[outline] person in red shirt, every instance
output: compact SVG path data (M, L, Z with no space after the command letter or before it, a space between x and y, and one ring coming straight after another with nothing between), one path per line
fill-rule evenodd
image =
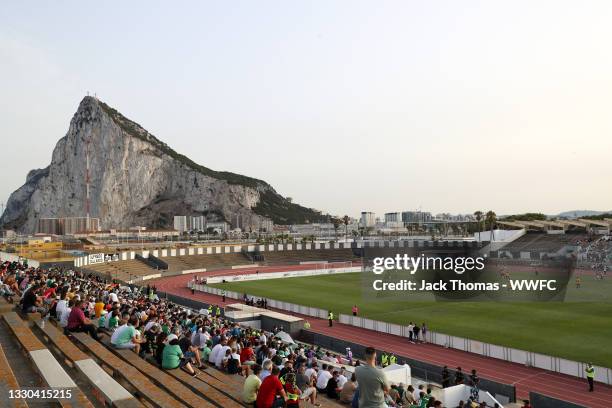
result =
M352 308L352 312L353 316L357 316L359 310L357 306L358 305L354 305Z
M99 340L96 327L89 319L85 317L83 310L84 303L82 300L78 300L72 309L69 315L67 325L65 329L70 332L86 332L90 334L95 340Z
M287 396L283 387L283 386L278 377L280 371L277 366L274 366L270 375L269 375L263 380L258 393L255 405L258 408L271 408L277 395L281 395L284 400L287 401Z
M249 368L256 363L255 359L255 355L252 347L249 341L242 350L240 354L240 360L242 364L242 368L246 378L249 374Z

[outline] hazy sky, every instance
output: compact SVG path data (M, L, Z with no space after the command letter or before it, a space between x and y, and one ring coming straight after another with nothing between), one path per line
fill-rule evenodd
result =
M304 205L337 214L357 215L361 210L384 212L419 208L436 212L468 212L492 209L501 214L535 211L550 213L575 209L612 210L612 1L588 1L271 1L221 2L25 2L3 2L0 6L0 135L3 153L0 162L0 202L6 202L10 193L24 183L28 170L48 166L55 143L66 133L70 118L88 90L193 160L212 169L233 171L266 180L281 193Z

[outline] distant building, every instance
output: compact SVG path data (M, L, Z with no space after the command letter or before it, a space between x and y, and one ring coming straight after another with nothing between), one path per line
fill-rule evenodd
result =
M432 220L432 216L430 212L414 211L405 211L401 213L402 217L402 223L420 223L429 222Z
M100 229L100 223L99 218L83 217L66 217L62 218L39 218L36 234L60 235L74 235L74 234L101 230Z
M15 237L16 236L16 232L13 230L0 230L0 239L10 239Z
M220 221L222 222L207 222L206 225L206 230L211 229L216 232L220 234L228 232L230 228L230 224L224 221Z
M360 226L367 228L375 227L376 225L376 218L375 213L371 212L362 212L361 215L360 222Z
M174 221L173 225L175 230L179 231L180 234L182 234L189 229L188 221L188 217L186 216L174 216Z
M190 217L190 222L187 229L198 232L201 231L205 231L206 227L206 219L205 217L200 215L201 216L194 216Z

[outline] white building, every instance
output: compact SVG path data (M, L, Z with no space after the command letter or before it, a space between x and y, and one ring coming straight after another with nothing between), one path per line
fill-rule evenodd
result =
M375 213L371 212L362 212L361 215L360 221L360 225L365 228L369 228L377 226L376 225L376 218Z
M180 234L183 234L188 228L187 216L174 216L174 229L178 231L179 231Z
M194 216L190 217L189 230L196 231L196 232L201 231L205 231L206 227L206 221L205 217L200 215L201 216Z

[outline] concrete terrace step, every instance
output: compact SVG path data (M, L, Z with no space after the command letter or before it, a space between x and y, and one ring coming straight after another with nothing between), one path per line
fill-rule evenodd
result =
M3 349L0 345L0 390L4 396L5 399L8 394L8 390L14 390L21 389L17 381L9 364ZM18 408L26 408L29 406L25 400L18 399L20 400L12 400L13 407Z
M134 407L142 407L142 404L137 400L124 388L86 354L83 352L62 333L57 327L52 324L38 321L33 324L38 328L42 335L44 340L46 340L56 353L62 356L70 363L69 365L78 370L86 379L88 384L94 387L95 391L94 394L100 401L114 406L118 403L129 404Z
M211 408L216 406L196 394L180 382L160 369L150 364L128 349L128 353L119 353L119 350L111 348L110 344L106 342L107 349L128 363L134 368L139 371L141 376L145 376L163 389L188 406L194 408L204 407Z
M85 333L73 333L73 337L81 348L85 350L92 355L99 364L111 371L113 376L122 378L124 382L130 385L136 396L145 400L149 406L160 408L184 408L186 405L172 397L165 391L145 377L136 369L116 356L100 343L94 340Z
M72 379L44 345L38 340L25 322L14 312L10 312L3 315L3 318L14 335L21 347L30 358L35 369L40 375L47 387L54 388L70 389L72 394L72 398L58 400L61 406L67 408L92 408L94 407Z

